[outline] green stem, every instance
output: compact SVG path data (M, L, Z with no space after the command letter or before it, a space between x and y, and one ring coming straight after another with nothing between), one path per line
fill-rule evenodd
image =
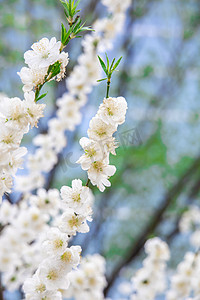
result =
M88 188L90 181L90 179L88 178L86 185Z
M107 98L109 98L109 94L110 86L111 78L108 78L107 85L106 99Z

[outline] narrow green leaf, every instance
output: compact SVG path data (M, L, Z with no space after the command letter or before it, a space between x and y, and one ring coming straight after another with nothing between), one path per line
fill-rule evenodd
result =
M99 55L98 58L103 69L106 74L107 76L108 74L108 70L107 72L106 66L102 59L101 59Z
M80 27L81 29L80 23L81 25L81 19L79 19L77 23L77 25L76 23L73 27L73 33L75 33L75 34L79 32L80 31L78 31Z
M65 10L65 13L68 18L69 16L69 12L68 3L67 3L64 1L60 0L60 1L62 4Z
M38 88L35 92L35 100L37 103L37 99L39 95L40 90Z
M110 69L111 71L113 66L113 65L115 61L115 58L114 58L111 64Z
M36 102L37 102L42 99L48 94L46 93L45 93L40 96L41 97L36 98Z
M121 61L122 57L121 56L114 66L112 70L112 72L116 69Z
M65 15L68 20L69 16L69 15L65 9L64 11Z
M107 80L107 78L105 78L103 79L97 80L97 82L101 82L102 81Z
M88 31L95 31L95 30L89 27L82 27L79 31L79 32Z
M64 26L62 22L61 27L62 25L61 32L61 41L63 45L66 39L66 34L67 34L65 26Z
M109 60L107 54L108 53L104 53L106 54L107 66L107 70L109 73Z
M77 0L75 4L74 5L74 13L76 9L80 2L80 0Z
M50 74L50 76L48 78L49 81L51 79L60 73L60 69L61 63L58 61L56 62L52 65L50 66L48 70L48 74Z
M71 10L72 6L71 0L69 0L69 14L72 18L73 17L72 14Z

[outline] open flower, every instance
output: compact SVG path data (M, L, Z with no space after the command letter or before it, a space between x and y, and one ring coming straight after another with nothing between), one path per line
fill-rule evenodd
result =
M103 140L107 139L107 138L111 137L116 130L117 129L116 126L114 126L110 124L106 124L102 119L97 116L94 116L90 122L89 126L88 133L89 138L96 141Z
M105 161L95 161L91 166L89 170L88 171L88 176L91 181L93 185L97 185L97 186L102 193L105 189L105 185L107 187L111 186L111 184L109 180L108 181L109 177L114 175L116 171L116 167L111 165L106 164Z
M81 214L83 215L87 214L88 210L91 210L91 205L93 201L93 197L92 193L89 188L82 185L82 181L80 179L76 179L72 181L72 188L67 186L63 186L61 189L61 194L63 205L66 208L70 208L74 210L77 214Z
M50 41L46 38L42 38L40 41L35 43L31 46L32 50L28 50L24 55L25 62L29 67L34 68L42 68L47 67L53 64L57 61L59 60L60 50L61 46L61 42L56 42L56 38L54 36Z
M98 111L98 115L106 124L110 124L114 126L119 125L120 125L125 122L125 117L127 108L127 104L126 100L122 97L113 98L109 97L111 98L104 99L103 103L101 104L99 109Z

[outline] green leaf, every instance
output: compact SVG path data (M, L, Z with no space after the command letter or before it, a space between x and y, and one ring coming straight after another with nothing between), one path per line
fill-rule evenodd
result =
M114 58L111 64L110 69L111 71L113 66L113 65L115 61L115 58Z
M109 60L107 54L108 53L104 53L106 54L107 66L107 72L109 72Z
M88 31L95 31L95 30L89 27L82 27L79 31L79 32Z
M74 5L73 10L73 14L75 14L75 13L80 11L81 10L76 11L76 9L80 2L80 0L76 1L76 3Z
M74 34L78 33L78 29L80 28L81 20L80 18L76 20L78 21L77 24L74 24L73 29L73 33L76 33Z
M35 94L35 100L37 103L37 99L39 95L40 89L36 89Z
M72 34L73 29L71 27L66 34L65 39L63 44L65 45L69 42L70 36L71 32Z
M49 66L48 72L48 76L51 72L50 78L49 76L48 79L49 80L54 77L60 73L60 69L61 63L58 61L53 64L54 65Z
M46 93L45 93L40 96L41 97L36 98L36 102L37 102L42 99L48 94Z
M114 66L112 70L112 72L116 69L121 61L122 57L120 57Z
M73 17L72 14L71 7L72 9L71 5L72 6L71 0L69 0L69 14L72 18Z
M66 38L67 34L65 26L62 24L61 23L62 28L61 29L61 41L63 45L64 45Z
M65 10L65 13L68 18L69 16L69 12L68 3L64 1L60 0L60 1L62 4Z
M103 79L97 80L97 82L101 82L102 81L107 80L107 78L105 78Z
M108 72L106 68L106 66L102 59L101 59L99 55L98 58L103 69L107 76L108 76Z

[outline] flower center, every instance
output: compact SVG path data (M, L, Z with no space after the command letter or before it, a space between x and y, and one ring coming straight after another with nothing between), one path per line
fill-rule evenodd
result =
M87 149L86 148L85 153L88 155L86 156L93 157L96 153L96 152L94 148L91 147Z
M78 217L74 216L72 216L72 217L68 222L71 228L75 227L73 226L77 227L79 223L79 221Z
M57 274L56 270L50 270L47 276L47 279L52 280L56 280L58 278L58 274Z
M54 242L55 249L56 248L61 248L63 245L63 240L59 239L56 239Z
M45 285L41 283L42 284L40 284L36 287L36 291L40 293L44 292L46 289Z
M72 196L72 198L74 202L78 202L78 204L81 200L80 194L78 193L73 193Z
M67 251L61 256L61 260L62 260L68 263L71 262L72 258L72 254L68 251Z
M93 168L99 173L103 171L103 166L102 162L98 161L97 161L93 163Z

